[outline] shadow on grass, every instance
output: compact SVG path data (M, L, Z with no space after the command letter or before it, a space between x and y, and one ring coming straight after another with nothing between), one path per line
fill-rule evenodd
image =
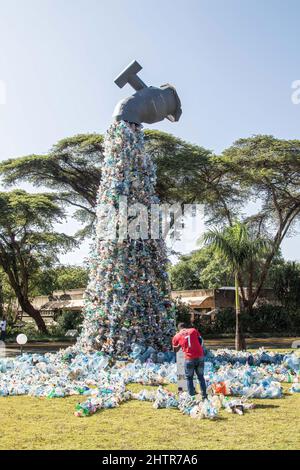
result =
M257 404L254 409L270 409L277 408L281 407L279 405L267 404Z

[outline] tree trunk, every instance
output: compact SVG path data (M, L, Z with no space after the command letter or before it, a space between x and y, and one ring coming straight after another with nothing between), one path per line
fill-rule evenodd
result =
M27 295L28 290L26 287L25 294L23 289L23 292L17 277L17 280L15 274L11 269L6 269L4 268L9 278L10 284L14 291L18 301L23 311L27 314L32 318L33 318L40 332L47 334L48 333L47 328L43 319L39 311L35 309L33 305L30 302Z
M238 351L247 349L246 348L246 344L243 335L242 327L240 319L240 303L239 290L238 273L236 273L235 276L235 292L236 314L236 323L235 344L235 349Z
M4 306L3 293L3 289L2 280L0 280L0 317L3 317L4 313Z
M39 331L46 334L48 333L46 325L39 311L33 307L33 306L28 299L25 299L21 297L18 300L23 311L28 314L31 318L33 318L37 326Z

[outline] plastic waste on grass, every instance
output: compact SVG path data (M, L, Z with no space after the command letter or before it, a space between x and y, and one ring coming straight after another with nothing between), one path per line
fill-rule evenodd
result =
M27 395L39 397L58 398L75 395L86 397L85 401L77 406L76 412L77 416L87 416L100 409L114 407L129 399L145 400L152 401L158 407L178 408L185 414L197 417L211 418L216 416L216 412L225 404L227 399L232 400L234 396L242 398L280 398L282 394L281 382L292 383L291 392L297 393L299 389L299 363L297 354L277 355L260 351L252 354L255 365L249 366L247 362L247 353L239 353L227 350L209 351L205 365L205 376L211 396L204 407L200 397L192 398L183 393L178 397L164 388L158 391L144 390L135 394L126 390L126 385L132 383L151 385L165 385L177 382L177 369L175 363L153 363L149 358L143 363L137 359L131 362L117 361L112 365L109 357L98 352L86 354L69 349L55 354L25 354L14 359L8 358L0 358L0 397L16 395ZM268 358L266 364L266 353Z

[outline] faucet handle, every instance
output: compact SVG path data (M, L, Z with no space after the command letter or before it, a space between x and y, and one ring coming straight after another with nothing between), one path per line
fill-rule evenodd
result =
M142 70L142 66L135 60L129 64L118 76L114 81L114 82L119 88L123 88L127 83L131 85L133 89L137 91L147 87L147 86L140 78L137 74Z

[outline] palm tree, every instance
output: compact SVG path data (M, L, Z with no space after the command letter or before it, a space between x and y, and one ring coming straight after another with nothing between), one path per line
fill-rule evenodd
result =
M241 272L248 262L253 262L263 255L266 251L267 245L267 241L262 238L252 238L248 225L238 222L222 231L214 230L208 231L203 237L204 242L208 245L231 266L234 273L235 283L235 299L236 323L235 346L236 350L241 350L246 349L245 340L243 336L240 318L240 289L239 280Z

